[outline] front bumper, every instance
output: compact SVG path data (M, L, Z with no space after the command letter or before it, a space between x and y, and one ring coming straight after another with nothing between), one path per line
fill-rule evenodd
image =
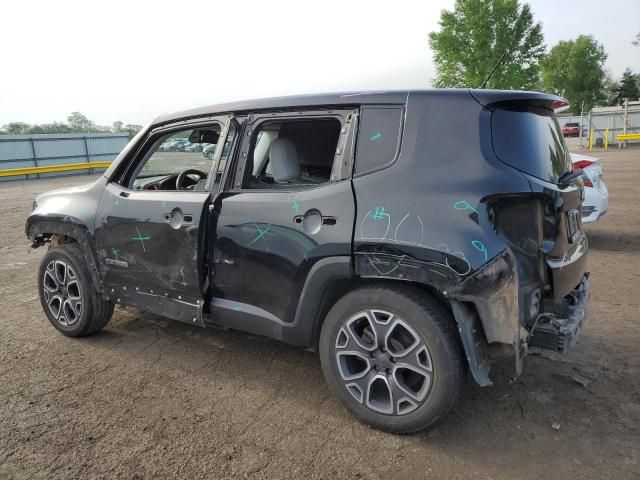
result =
M528 338L528 346L536 348L551 350L561 353L567 353L575 344L588 316L588 304L590 293L589 273L586 273L582 280L574 290L565 297L561 305L548 312L542 313Z

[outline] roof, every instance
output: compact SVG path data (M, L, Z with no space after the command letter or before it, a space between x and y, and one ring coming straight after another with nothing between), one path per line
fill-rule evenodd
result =
M203 117L235 112L280 109L289 109L301 107L322 107L359 105L368 104L405 104L410 96L455 96L472 94L483 106L497 101L520 100L528 100L551 101L558 100L558 96L537 92L529 92L513 90L487 90L459 88L455 89L394 90L388 91L366 91L342 92L286 96L249 100L206 106L174 113L164 114L158 117L152 124L163 124L187 118Z
M213 105L162 115L156 119L153 123L164 123L188 117L206 116L233 112L276 109L284 109L313 106L342 106L366 104L404 104L410 91L360 91L358 92L343 92L286 96L247 100Z

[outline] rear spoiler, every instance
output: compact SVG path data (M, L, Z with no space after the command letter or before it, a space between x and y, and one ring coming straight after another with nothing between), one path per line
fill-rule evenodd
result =
M498 106L494 104L503 104L526 103L554 110L557 114L570 108L569 102L565 99L556 95L539 92L511 90L470 89L469 92L482 106Z

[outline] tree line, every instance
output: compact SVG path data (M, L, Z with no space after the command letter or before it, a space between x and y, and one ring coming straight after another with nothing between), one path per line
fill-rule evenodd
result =
M114 121L111 127L98 125L79 112L72 112L67 118L67 122L58 122L39 124L30 124L23 122L12 122L4 125L0 130L0 134L56 134L79 133L104 133L108 132L119 133L127 133L131 138L142 129L142 125L132 124L125 124L121 121Z
M620 79L614 79L604 66L607 56L603 46L591 35L578 35L575 39L558 42L547 52L541 22L536 22L532 9L527 3L521 4L519 0L457 0L452 11L443 10L440 19L440 31L429 33L428 41L433 51L436 70L435 87L480 87L496 64L499 64L485 87L500 89L538 90L558 94L570 102L572 112L578 114L595 106L618 105L626 99L637 100L640 95L640 75L627 68ZM640 47L640 32L629 42L636 47ZM629 56L638 55L640 51L630 48Z

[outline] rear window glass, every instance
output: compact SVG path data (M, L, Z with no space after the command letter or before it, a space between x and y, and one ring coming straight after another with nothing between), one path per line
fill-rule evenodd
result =
M522 171L546 181L556 183L560 176L571 169L568 151L564 142L562 131L552 110L530 106L526 107L502 108L496 109L492 115L492 128L493 144L496 155L504 162Z
M382 168L394 161L399 148L402 119L402 109L398 107L363 107L361 112L356 155L356 174L361 174Z

